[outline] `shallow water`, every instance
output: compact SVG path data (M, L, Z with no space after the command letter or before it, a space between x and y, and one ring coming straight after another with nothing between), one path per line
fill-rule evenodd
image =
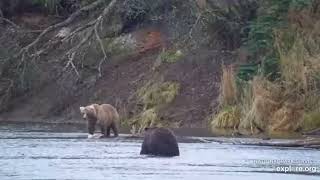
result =
M5 132L0 132L0 179L77 179L128 179L132 180L151 179L199 179L203 180L208 179L248 180L253 179L265 180L304 179L319 179L320 173L320 150L296 148L282 148L216 144L218 143L179 143L180 151L181 156L172 158L163 158L139 155L141 141L119 137L111 139L85 139L86 134L76 133L57 133L17 132L13 133ZM290 172L280 172L282 166L282 170L290 165L292 167ZM302 169L292 169L294 167L298 167Z

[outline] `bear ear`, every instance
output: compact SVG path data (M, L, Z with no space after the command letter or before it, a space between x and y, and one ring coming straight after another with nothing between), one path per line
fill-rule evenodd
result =
M81 106L80 108L80 112L82 112L83 113L85 109L86 108Z
M147 127L144 129L145 131L149 130L149 127Z

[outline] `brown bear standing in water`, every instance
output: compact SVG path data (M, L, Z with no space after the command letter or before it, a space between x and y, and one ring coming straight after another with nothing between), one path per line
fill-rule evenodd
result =
M170 130L166 128L160 128L154 127L156 128L145 128L145 132L143 144L142 145L140 154L144 154L160 156L165 156L169 157L174 156L179 156L179 149L177 141L175 136L173 132Z
M93 135L95 130L95 125L97 124L100 126L103 137L109 137L110 135L110 131L112 128L115 137L119 136L118 135L118 127L117 127L119 120L119 115L117 111L112 105L108 104L103 104L99 105L97 104L93 104L85 107L80 107L80 111L83 116L83 118L87 120L88 126L88 128L89 138L94 136Z

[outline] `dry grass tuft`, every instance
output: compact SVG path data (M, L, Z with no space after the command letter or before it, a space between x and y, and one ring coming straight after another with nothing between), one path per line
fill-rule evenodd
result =
M250 129L252 133L256 130L254 129L258 129L261 131L265 131L269 123L270 117L276 110L279 106L280 105L278 101L279 100L279 96L281 89L277 86L273 84L265 79L260 77L255 77L252 82L252 90L253 102L250 110L243 113L247 113L244 116L241 121L241 128L246 129Z
M232 129L236 130L238 128L240 121L241 113L239 109L240 108L234 107L228 107L230 108L226 108L218 113L217 115L212 117L211 124L211 128L213 129L218 128L218 129L222 128L227 129Z
M278 52L280 62L281 74L281 78L276 81L271 82L264 78L260 77L255 77L252 82L246 83L240 83L240 85L246 85L237 90L235 84L235 79L231 68L223 67L223 72L220 103L222 107L238 107L237 113L233 108L227 109L221 108L221 112L213 119L211 125L212 127L227 128L235 127L238 123L238 116L240 116L239 130L243 129L250 130L252 134L263 130L270 133L285 132L293 132L302 128L306 130L317 128L320 126L320 43L320 9L311 9L319 6L313 6L312 8L297 12L290 12L289 17L290 27L279 29L275 31L275 46Z
M166 127L171 126L172 124L158 115L158 110L162 108L173 101L179 92L180 86L178 83L172 82L168 82L160 83L162 82L154 83L150 82L138 90L137 95L139 99L143 105L143 110L136 116L130 120L131 132L133 134L139 134L143 131L145 127L156 126L161 127L165 126Z
M220 104L223 106L231 106L236 104L237 100L237 91L235 81L235 75L232 66L228 67L223 65L222 70L221 88L220 91L221 91L220 96Z
M273 131L296 131L301 125L303 117L304 111L303 104L304 106L304 96L300 96L294 89L288 89L285 85L271 82L263 78L259 77L255 77L252 83L253 95L253 102L250 110L245 112L240 124L240 128L246 129L250 129L252 133L262 131L272 132Z
M293 102L295 103L287 103L286 101L282 107L275 112L271 119L270 127L269 131L273 132L276 131L293 132L299 129L300 128L303 121L304 111L303 107L303 103Z
M180 86L178 83L172 82L165 82L163 83L147 84L147 85L141 88L138 92L138 96L144 105L144 109L148 109L156 106L160 106L172 102L176 96L179 92Z
M307 49L305 49L303 40L296 34L290 30L285 31L280 31L276 33L275 43L280 57L280 62L281 72L282 78L285 83L287 88L293 88L303 90L307 90L307 82L305 60L307 52ZM291 42L286 42L286 39L290 39L288 38L292 38Z
M230 128L236 129L238 128L240 121L241 114L239 109L236 105L237 101L237 91L235 81L235 77L234 72L232 66L228 67L223 65L222 70L221 86L220 91L220 97L219 101L221 110L218 114L214 114L209 117L209 120L212 131L214 129L232 129Z

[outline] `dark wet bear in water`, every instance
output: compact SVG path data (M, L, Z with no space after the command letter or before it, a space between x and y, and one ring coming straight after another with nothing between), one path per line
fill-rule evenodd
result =
M165 157L179 156L179 149L177 141L175 136L173 132L170 130L166 128L159 128L156 127L152 128L145 128L145 132L143 144L142 145L140 154L154 155L159 156L167 156Z

